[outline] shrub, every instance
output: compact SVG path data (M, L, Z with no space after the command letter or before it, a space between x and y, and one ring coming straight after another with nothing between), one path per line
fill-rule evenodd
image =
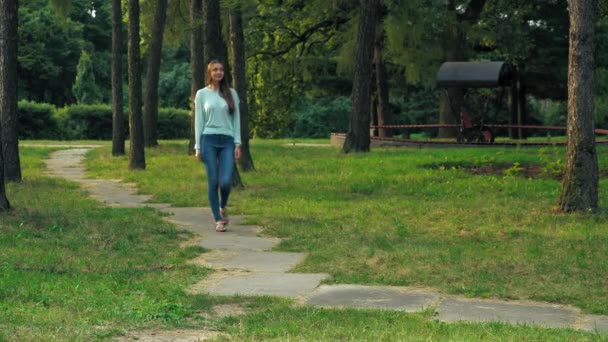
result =
M19 139L52 139L57 137L58 133L58 128L57 121L53 115L55 108L53 105L45 103L37 103L24 100L18 101L18 133Z
M60 139L83 139L108 140L112 138L112 109L110 105L102 104L88 105L78 104L65 107L57 110L56 115L59 122L61 133ZM128 118L125 114L125 123L124 127L128 127Z
M188 110L173 108L162 108L159 110L158 127L157 125L159 139L184 139L189 137L190 133L190 126L191 116Z

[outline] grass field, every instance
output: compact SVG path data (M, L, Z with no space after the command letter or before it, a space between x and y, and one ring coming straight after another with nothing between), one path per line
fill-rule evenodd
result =
M264 226L268 234L289 239L280 246L281 250L310 252L310 257L295 271L331 273L335 283L422 286L435 287L445 292L480 297L531 299L574 305L589 313L608 313L608 216L605 210L595 214L561 215L553 211L560 191L560 184L555 175L563 164L565 153L560 147L511 149L503 148L433 149L379 148L368 154L341 155L334 147L297 146L287 141L256 141L252 148L256 171L242 175L246 187L233 193L231 211L247 214L252 222ZM128 173L127 158L112 158L102 148L89 155L88 164L93 176L119 178L137 182L144 193L154 194L157 201L187 206L206 206L206 188L202 166L185 154L185 143L167 143L149 152L148 169L144 172ZM471 175L465 170L489 166L503 170L501 174ZM532 178L522 176L524 167L535 165L541 172ZM606 203L606 183L601 181L601 205ZM601 170L607 166L603 158L607 151L602 147L600 151Z
M608 255L607 213L564 215L553 212L560 188L556 173L563 164L564 152L562 148L482 149L375 149L370 154L342 155L336 148L297 145L322 141L254 140L252 148L256 171L241 175L246 187L233 191L230 212L246 214L250 222L264 226L266 234L288 238L278 249L309 252L309 258L294 271L331 273L333 283L402 285L432 287L440 291L477 297L531 299L574 305L589 313L608 314L608 285L606 260ZM222 330L237 340L507 340L597 340L603 338L588 333L493 324L446 324L433 321L431 312L413 314L351 310L325 310L294 306L291 302L266 298L221 298L184 294L186 286L205 277L211 271L189 265L185 261L205 251L198 247L180 248L191 235L164 222L155 210L107 208L90 199L75 184L44 176L42 161L53 148L22 147L23 183L8 185L8 194L14 209L0 219L0 341L73 341L103 340L134 329L186 327ZM143 193L154 194L154 201L184 206L206 206L206 188L202 165L186 154L185 141L162 142L160 147L146 150L147 171L128 172L126 157L111 158L109 144L88 154L86 164L92 177L119 178L137 183ZM214 320L203 315L216 303L235 302L247 308L249 314ZM601 181L601 207L606 205L606 183ZM524 170L531 164L540 172L526 178ZM606 150L600 147L600 166L604 170ZM485 170L478 175L469 174L469 169Z

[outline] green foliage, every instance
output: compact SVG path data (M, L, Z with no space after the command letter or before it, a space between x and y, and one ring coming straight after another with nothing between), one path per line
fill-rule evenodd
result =
M81 49L84 43L82 39L82 25L67 18L60 18L50 9L48 1L35 0L22 3L19 7L19 39L18 43L19 81L19 97L40 102L45 102L61 105L74 99L70 90L76 74L76 69Z
M89 139L98 140L110 140L112 136L112 111L111 106L103 104L96 104L92 105L78 104L56 109L52 104L30 102L22 100L19 104L19 138L24 139L44 139L83 140ZM188 110L167 107L159 109L158 130L159 139L184 139L189 136L191 116ZM128 116L125 116L123 124L126 133L128 133Z
M543 124L549 126L561 126L565 127L567 123L567 104L562 101L555 101L547 99L539 100L534 98L530 98L529 102L531 114L536 116L540 118Z
M519 162L514 162L512 166L504 170L504 174L507 176L518 176L522 173L523 169L521 166Z
M56 118L54 116L55 108L52 104L29 102L31 101L22 100L18 102L18 133L19 139L49 139L57 137L57 131L58 127Z
M445 32L450 26L453 30L457 25L455 18L448 16L446 3L435 1L414 1L390 0L385 2L389 12L384 24L387 40L386 50L388 59L405 67L406 80L410 84L420 84L427 85L434 84L435 75L440 63L445 60L445 53L442 41Z
M191 120L191 114L188 110L172 108L159 108L158 129L158 139L186 139L190 136Z
M333 98L327 97L314 99L303 98L296 100L290 113L292 119L287 136L301 138L329 138L331 132L346 132L348 128L348 121L352 106L350 98L344 97L337 97Z
M159 105L162 107L171 107L187 109L191 108L190 98L191 76L191 69L189 63L181 63L179 64L175 64L170 70L160 73L159 84L159 94L162 94L159 99Z
M101 104L89 105L79 104L65 107L58 109L56 114L61 127L62 138L67 140L80 139L112 140L112 109L110 105ZM124 127L128 127L126 115Z
M52 149L23 147L22 154L23 182L10 184L7 190L11 195L12 211L0 218L0 312L0 341L94 341L118 335L122 332L144 326L169 327L182 323L196 311L210 309L208 295L190 296L184 294L184 288L205 276L207 269L187 265L186 261L205 251L200 248L181 249L180 244L190 238L190 233L176 229L174 225L162 220L158 212L145 208L134 209L110 208L90 198L73 183L43 175L44 160Z
M80 59L77 68L77 72L75 81L72 87L73 94L79 104L90 104L99 103L101 100L101 93L96 83L93 67L89 53L85 50L82 50Z

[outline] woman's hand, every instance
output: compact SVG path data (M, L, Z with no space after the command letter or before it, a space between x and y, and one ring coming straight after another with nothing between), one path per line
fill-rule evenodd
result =
M235 147L234 154L235 160L236 160L240 159L241 155L241 150L240 145L236 145Z
M202 160L201 159L200 151L196 151L195 154L195 159L198 161Z

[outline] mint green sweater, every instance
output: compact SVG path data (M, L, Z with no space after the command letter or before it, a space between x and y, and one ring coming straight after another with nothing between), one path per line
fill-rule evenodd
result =
M208 86L197 91L194 102L195 110L195 150L200 151L199 143L202 134L221 134L233 137L235 144L241 144L239 101L238 95L234 89L230 88L234 102L235 110L231 116L228 105L224 98L220 96L219 92Z

